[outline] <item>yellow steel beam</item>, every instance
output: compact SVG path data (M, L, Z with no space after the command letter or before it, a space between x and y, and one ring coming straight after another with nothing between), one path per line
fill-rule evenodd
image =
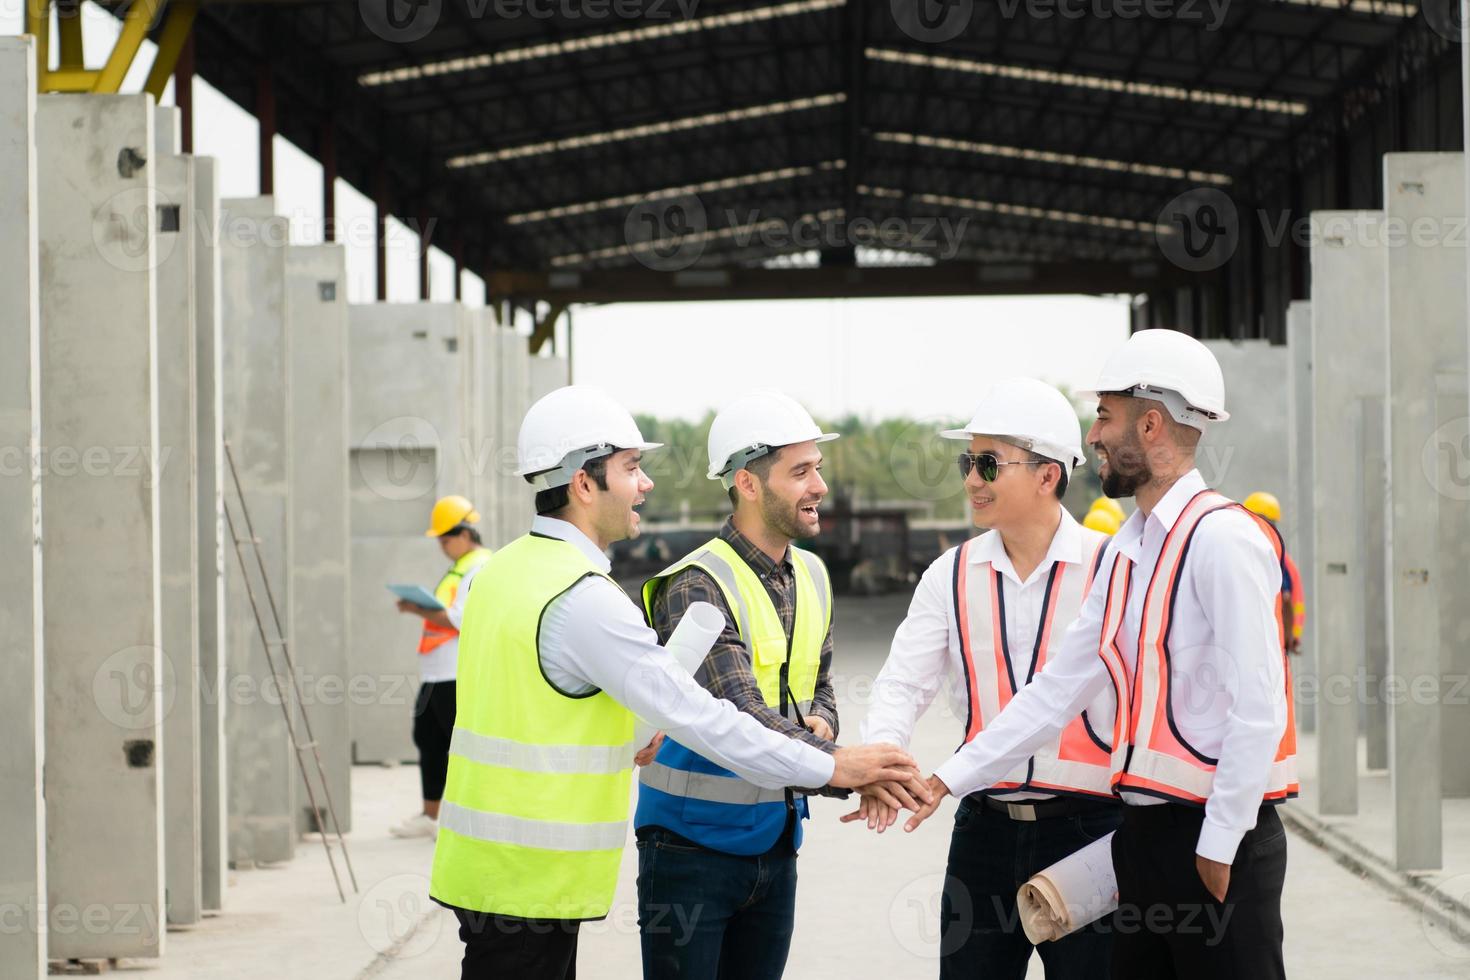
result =
M118 92L158 10L162 7L164 0L135 0L128 9L119 38L97 78L92 91L101 94L114 94Z
M48 91L47 78L49 71L50 9L50 0L26 0L25 32L35 37L38 91Z
M70 92L77 93L94 91L100 74L98 70L60 68L47 73L43 91L56 92Z
M73 6L69 8L58 7L57 12L59 51L59 68L64 69L85 69L82 26L82 14L79 7Z
M545 316L536 323L533 333L529 339L529 352L534 355L539 352L546 342L552 339L556 323L567 309L567 304L562 302L552 304Z
M198 10L198 0L174 0L168 11L158 43L157 53L144 87L145 91L153 95L156 103L161 100L169 78L173 75Z

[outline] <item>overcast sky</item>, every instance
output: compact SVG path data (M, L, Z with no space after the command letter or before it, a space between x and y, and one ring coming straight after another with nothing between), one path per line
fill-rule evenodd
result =
M634 411L693 418L751 387L775 387L787 391L819 415L908 416L956 419L967 414L987 380L1024 374L1073 388L1086 387L1102 358L1127 337L1127 299L1071 296L985 299L928 299L613 305L574 311L573 372L577 381L604 385ZM258 193L257 126L253 116L196 77L194 151L219 159L222 197L247 197ZM291 218L293 240L308 245L322 240L321 169L308 155L277 136L275 150L276 211ZM374 298L373 209L368 198L339 180L336 210L347 252L349 301L366 303ZM414 301L418 296L418 241L402 224L390 220L388 276L389 301ZM87 66L100 67L118 32L117 19L88 3L83 25ZM452 300L453 264L445 253L430 248L430 295L433 300ZM124 85L124 91L140 92L155 51L146 41ZM24 4L0 2L0 34L20 32ZM483 285L476 275L465 274L463 295L467 302L483 303ZM162 102L174 103L172 81Z

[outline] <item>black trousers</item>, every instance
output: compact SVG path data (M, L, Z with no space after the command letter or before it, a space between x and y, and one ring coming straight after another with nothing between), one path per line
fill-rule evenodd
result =
M465 947L460 980L575 980L579 921L520 919L455 908L455 914L460 923L459 936Z
M1121 980L1183 978L1194 980L1237 978L1244 980L1277 980L1285 977L1282 944L1281 896L1287 860L1285 831L1274 806L1262 806L1255 828L1244 836L1233 863L1224 904L1209 894L1198 874L1195 851L1204 815L1204 809L1173 804L1124 807L1124 822L1112 840L1120 906L1114 918L1112 976Z
M421 685L416 700L413 733L413 739L418 750L423 800L436 802L442 799L447 773L449 751L456 713L456 681L426 682Z

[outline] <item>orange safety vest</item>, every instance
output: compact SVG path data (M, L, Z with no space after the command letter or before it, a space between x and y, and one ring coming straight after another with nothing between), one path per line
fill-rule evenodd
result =
M1290 584L1289 591L1292 603L1292 613L1291 636L1300 641L1304 633L1306 618L1306 609L1304 585L1297 565L1288 553L1283 551L1281 555L1283 568L1287 580Z
M1192 497L1166 537L1143 603L1135 669L1130 672L1117 644L1131 588L1132 561L1119 553L1115 558L1110 575L1099 651L1111 677L1120 708L1114 722L1110 781L1115 791L1130 791L1193 805L1203 805L1211 794L1217 759L1204 755L1186 741L1175 725L1171 694L1173 684L1169 636L1175 594L1193 535L1203 517L1220 510L1235 509L1252 517L1267 536L1279 558L1282 546L1278 535L1268 522L1218 493L1207 489ZM1265 803L1278 803L1299 794L1296 772L1296 735L1290 664L1282 651L1288 720L1263 798ZM1281 630L1280 603L1273 603L1273 613Z
M462 556L441 579L434 591L434 596L447 609L453 605L460 582L469 571L482 565L490 556L491 552L484 548L476 548ZM440 626L424 620L418 653L423 656L459 636L459 630L451 626Z
M1077 617L1109 538L1099 533L1084 530L1085 539L1099 538L1087 564L1056 562L1047 583L1039 631L1029 661L1023 661L1024 679L1018 680L1016 663L1006 634L1002 574L987 562L970 569L967 554L973 539L962 544L957 552L953 596L969 703L964 742L968 743L1005 708L1017 691L1043 670L1052 636L1061 633ZM1086 710L1070 722L1057 739L1042 748L982 793L989 794L1024 791L1111 798L1111 747L1096 734L1113 729L1113 717L1091 718Z

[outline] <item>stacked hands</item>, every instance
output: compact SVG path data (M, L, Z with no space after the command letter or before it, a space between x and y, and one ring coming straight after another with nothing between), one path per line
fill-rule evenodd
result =
M858 809L839 818L844 823L865 820L869 829L882 833L896 822L902 808L914 812L905 824L905 832L913 832L936 811L945 797L949 795L949 788L935 774L923 781L915 764L909 760L910 778L901 781L881 780L858 786L861 801ZM879 748L893 748L890 746L875 746Z
M861 798L859 809L840 818L845 823L866 819L869 829L882 833L897 820L900 810L910 810L914 815L906 823L905 830L912 832L933 814L950 790L936 775L924 779L917 763L905 750L888 743L876 743L852 747L839 747L834 754L834 771L830 785L837 788L857 790ZM653 761L664 739L664 733L657 732L647 746L637 753L634 762L640 767ZM807 727L820 737L831 740L834 735L826 722L818 718L807 719Z

